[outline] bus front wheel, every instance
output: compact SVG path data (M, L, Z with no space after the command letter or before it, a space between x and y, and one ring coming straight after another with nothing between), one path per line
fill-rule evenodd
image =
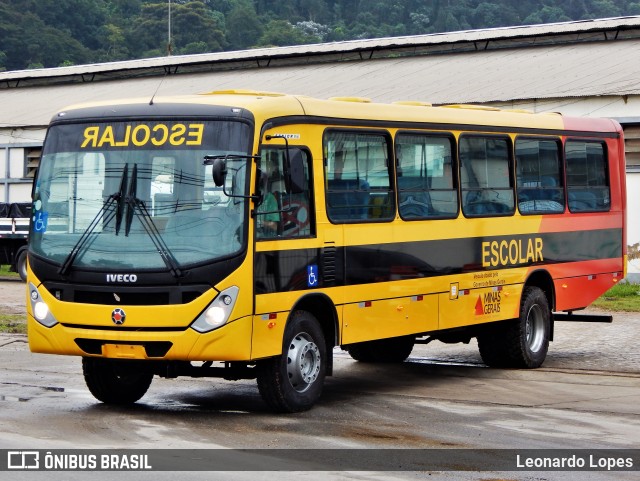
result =
M551 325L551 313L546 295L539 287L528 286L523 290L519 318L490 325L486 329L483 333L477 336L478 345L481 356L486 365L493 367L535 368L541 366L545 359L548 351Z
M292 315L285 329L282 355L261 361L257 365L258 373L257 378L258 388L263 399L270 408L279 412L298 412L310 409L319 398L322 392L326 369L326 344L322 330L317 320L311 313L304 311L296 311Z
M88 389L95 398L106 404L129 404L134 403L144 396L152 382L153 374L141 372L125 362L99 358L83 358L82 362L84 378Z

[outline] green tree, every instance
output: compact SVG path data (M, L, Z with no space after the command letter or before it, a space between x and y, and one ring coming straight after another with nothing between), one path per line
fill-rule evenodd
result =
M125 32L122 27L109 23L102 27L103 48L105 52L103 60L108 61L124 60L130 57L130 52L126 40Z
M9 5L7 1L0 3L0 38L2 42L1 47L6 56L4 63L6 69L10 70L23 69L30 66L55 67L66 61L78 64L85 63L91 58L89 49L85 48L81 43L72 37L70 33L45 24L36 14L26 11L17 10L13 4Z
M589 8L589 12L585 18L596 18L613 17L621 15L621 12L617 5L611 0L593 0Z
M472 10L471 18L472 28L480 28L497 27L513 25L519 25L521 21L517 13L514 9L512 5L507 5L500 3L481 2L476 8Z
M15 4L24 11L37 16L41 22L49 27L62 32L74 39L87 49L96 49L100 47L99 31L106 19L106 0L15 0Z
M230 48L239 50L248 48L257 44L263 32L263 28L262 24L258 18L253 3L249 0L240 0L236 5L229 13L226 18L226 37L229 42Z
M259 46L279 46L298 45L312 42L313 40L309 41L308 37L304 35L304 33L294 27L292 24L285 20L272 20L266 25L263 33L259 40Z
M538 11L533 13L524 19L524 24L537 24L552 23L570 20L565 14L562 8L558 7L545 6Z
M172 43L174 53L194 53L249 48L262 45L290 45L324 41L333 41L483 28L640 14L640 0L472 0L172 0ZM87 62L120 60L167 54L168 30L168 0L0 0L0 68L12 70L42 65L46 67Z
M298 13L304 20L316 22L325 22L330 20L327 14L328 8L326 2L323 0L298 0L296 3L296 10Z
M223 15L217 15L201 1L191 1L186 3L172 5L172 30L171 47L177 53L187 45L205 43L207 52L222 51L226 43L223 28ZM169 52L168 37L168 3L147 3L142 6L140 14L135 22L135 26L129 33L127 40L129 45L135 45L136 49L134 53L138 56L149 56L162 55Z

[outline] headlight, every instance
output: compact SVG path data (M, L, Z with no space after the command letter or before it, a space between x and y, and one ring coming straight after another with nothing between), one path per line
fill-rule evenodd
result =
M230 316L238 296L239 288L235 286L231 286L220 293L204 311L199 316L192 324L191 328L201 333L205 333L218 328L226 324Z
M37 288L34 284L30 283L29 288L29 299L34 317L38 322L47 327L51 327L58 323L58 322L51 313L47 304L42 299Z

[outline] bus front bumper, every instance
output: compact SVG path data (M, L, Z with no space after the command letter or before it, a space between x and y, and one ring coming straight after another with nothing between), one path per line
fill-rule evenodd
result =
M28 338L31 351L37 353L131 359L198 361L249 361L251 356L252 320L250 316L240 318L212 331L201 334L190 328L177 331L107 330L93 329L89 326L79 328L67 326L59 323L50 328L38 323L29 312L28 317Z

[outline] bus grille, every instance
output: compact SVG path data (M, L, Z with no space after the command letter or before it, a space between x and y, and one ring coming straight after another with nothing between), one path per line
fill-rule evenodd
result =
M144 306L185 304L194 300L209 290L211 286L203 285L144 287L106 286L78 285L57 283L45 283L46 289L57 299L68 302L115 306L113 305Z

